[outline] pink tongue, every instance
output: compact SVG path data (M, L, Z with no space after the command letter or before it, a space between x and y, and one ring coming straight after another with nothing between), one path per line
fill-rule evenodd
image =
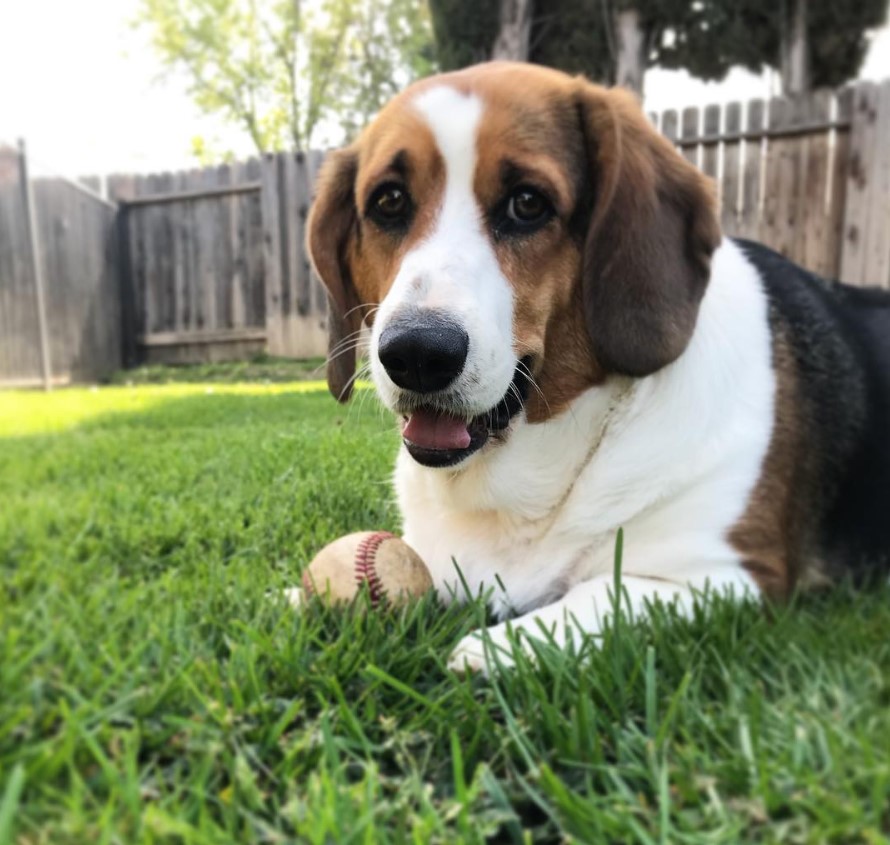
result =
M447 414L424 409L416 411L410 415L402 431L402 436L413 444L423 448L440 450L465 449L470 445L471 439L467 424L463 419Z

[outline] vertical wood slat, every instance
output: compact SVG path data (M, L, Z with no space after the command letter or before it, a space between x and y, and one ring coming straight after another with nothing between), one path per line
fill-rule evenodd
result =
M325 318L327 313L328 301L325 287L313 270L311 276L311 281L313 293L313 301L312 306L315 312L321 316L321 328L326 328ZM324 160L324 154L318 150L314 150L308 153L309 163L309 183L310 187L309 206L314 199L316 183Z
M834 144L831 153L828 225L832 247L827 259L829 268L827 275L833 278L841 279L844 244L844 219L850 157L850 140L851 130L847 128L832 132ZM853 87L848 86L839 92L836 101L836 115L838 122L852 121L855 92Z
M821 199L811 211L807 206L808 192L807 175L812 147L813 133L808 132L783 139L783 144L786 149L786 169L790 187L781 197L780 207L783 243L783 253L793 261L803 263L807 218L812 215L821 216L822 204ZM789 98L789 125L792 129L803 127L811 120L816 102L810 93Z
M764 165L764 143L760 140L746 139L743 144L742 162L743 166L741 193L741 203L738 227L738 236L755 240L758 236L760 227L762 174ZM764 129L765 106L762 100L757 99L748 103L746 119L746 132L751 133L759 133Z
M890 81L880 83L877 100L876 138L879 139L874 151L874 157L871 169L871 190L866 241L866 259L867 275L863 277L863 282L886 287L890 286L890 239L887 232L890 219Z
M813 132L806 140L806 155L802 170L803 185L800 194L798 220L798 242L795 248L795 255L802 265L822 275L829 276L835 275L831 257L836 249L828 211L831 175L830 146L830 131ZM805 119L812 124L827 122L831 117L832 95L826 91L816 91L807 97Z
M40 350L41 372L44 390L50 390L52 385L52 358L47 317L45 281L46 263L42 245L45 239L40 233L40 224L43 220L36 207L36 192L29 169L25 144L21 140L19 147L20 186L22 193L23 214L26 230L26 242L30 273L33 286L38 329L37 342Z
M138 361L138 351L137 342L138 330L135 295L134 266L132 251L131 216L128 208L125 204L120 207L116 217L114 236L119 264L118 294L120 302L121 321L120 326L122 366L126 368L135 366ZM123 196L129 190L125 186L133 180L124 177L117 180L109 180L109 191L113 198L119 190Z
M265 304L268 351L274 355L282 355L285 347L283 330L282 293L281 243L280 230L280 197L278 189L278 175L279 155L269 153L263 156L261 182L264 272L265 286Z
M246 229L244 225L244 209L241 196L233 195L227 199L227 238L230 266L229 271L227 304L229 319L228 325L232 327L246 326L246 310L244 280L246 274L247 254L248 249ZM229 179L229 184L238 184L247 181L247 162L231 165Z
M692 139L698 137L699 133L699 109L696 107L686 107L682 112L681 135L682 140ZM696 144L682 147L682 155L691 163L698 166L699 160L700 145Z
M676 142L678 135L678 115L676 110L667 110L662 114L661 125L661 130L665 137L672 142Z
M789 181L793 176L786 165L787 143L783 138L769 137L767 141L763 166L764 170L764 182L766 189L763 195L761 216L757 239L781 252L787 251L787 247L782 240L784 232L781 217L783 210L780 206L789 189ZM786 129L790 122L790 109L788 101L783 98L774 98L768 102L767 123L770 130Z
M190 211L188 203L173 203L167 211L171 221L173 254L172 258L173 290L174 294L173 311L173 330L178 331L185 331L190 324L191 316L191 304L187 263L190 227L188 218ZM187 187L187 174L179 172L174 175L173 191L184 191Z
M189 234L185 246L185 263L187 278L187 317L183 318L186 329L192 331L200 331L203 326L203 319L205 297L202 289L201 268L200 220L198 203L189 201L184 204L181 212L184 216ZM193 191L201 189L201 170L194 169L183 174L183 184L187 190Z
M158 261L158 280L161 287L161 299L158 316L161 331L174 327L176 320L176 297L174 267L174 234L173 227L176 219L169 213L176 210L164 208L157 217L156 225L157 229L156 242L160 250ZM175 188L175 175L165 171L160 178L159 189L164 193L172 192Z
M293 215L294 238L296 250L294 261L295 303L294 313L295 317L303 318L309 315L311 309L312 295L309 261L305 246L306 222L311 196L309 165L308 157L302 153L297 153L295 157L295 177L289 187L295 192L292 205Z
M847 184L841 271L841 280L860 284L867 276L867 241L869 233L870 194L873 165L879 140L877 134L877 124L879 89L874 83L866 82L855 87L850 138L849 165Z
M214 252L213 266L215 281L215 327L221 329L233 328L232 291L234 287L235 265L235 252L231 227L231 211L233 196L219 196L212 204L214 212L213 223L216 232L217 248ZM232 185L232 167L225 163L218 166L215 171L216 183L217 187L226 187Z
M701 145L701 168L704 173L716 181L718 203L722 201L722 187L719 180L720 142L711 142ZM712 104L705 108L703 119L703 136L716 136L720 133L721 113L721 106Z
M245 272L243 282L243 298L245 302L245 326L258 326L266 324L265 279L268 270L264 263L264 234L262 212L262 199L259 193L244 195L241 201L244 238L246 244L245 261ZM246 167L247 181L256 182L262 178L262 160L255 158L248 161Z
M299 251L297 217L298 210L296 184L297 186L297 153L288 153L284 159L284 180L279 187L285 200L283 236L285 247L286 284L284 288L286 292L285 298L287 322L288 355L292 355L294 350L299 344L298 307L298 273Z
M202 330L213 330L219 328L217 324L217 299L216 258L218 250L213 242L217 201L212 199L195 199L195 209L198 217L199 270L200 285L203 295L199 300L202 306L198 317L198 328ZM218 187L216 168L209 167L201 172L201 189L212 189Z
M743 146L741 141L725 142L723 153L723 177L721 183L721 225L726 234L733 235L737 233L739 222L739 207L742 167ZM725 115L725 130L727 135L740 132L742 128L742 106L738 101L727 104Z

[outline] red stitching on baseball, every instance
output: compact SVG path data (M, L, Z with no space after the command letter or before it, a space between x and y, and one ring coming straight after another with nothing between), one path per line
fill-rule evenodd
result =
M357 584L367 583L372 606L376 607L381 600L385 598L385 593L375 567L375 555L380 546L384 541L395 538L393 534L385 531L373 532L363 539L357 548L355 558L356 580Z

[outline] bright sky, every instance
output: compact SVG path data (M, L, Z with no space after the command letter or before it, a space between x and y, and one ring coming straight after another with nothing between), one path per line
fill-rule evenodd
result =
M27 140L36 170L71 175L119 172L146 172L195 166L190 154L192 138L197 135L219 140L221 146L245 155L251 153L251 144L219 122L200 115L189 99L182 80L159 80L160 67L144 36L130 27L138 0L0 0L4 7L0 15L0 140L10 143L23 136ZM646 75L646 105L650 111L770 95L770 76L758 77L743 71L733 71L723 83L702 83L681 72L651 71ZM876 32L861 76L871 79L890 79L890 28Z

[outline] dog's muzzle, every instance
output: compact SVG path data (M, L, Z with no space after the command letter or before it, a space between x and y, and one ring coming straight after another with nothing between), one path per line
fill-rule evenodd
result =
M478 414L456 384L464 370L470 349L468 333L451 318L436 311L416 311L393 319L381 333L377 346L377 355L390 380L402 390L394 409L403 416L402 437L407 450L417 462L430 467L444 467L456 465L480 449L493 438L503 439L514 416L523 408L531 381L531 358L524 358L516 364L512 381L502 399L482 414Z

